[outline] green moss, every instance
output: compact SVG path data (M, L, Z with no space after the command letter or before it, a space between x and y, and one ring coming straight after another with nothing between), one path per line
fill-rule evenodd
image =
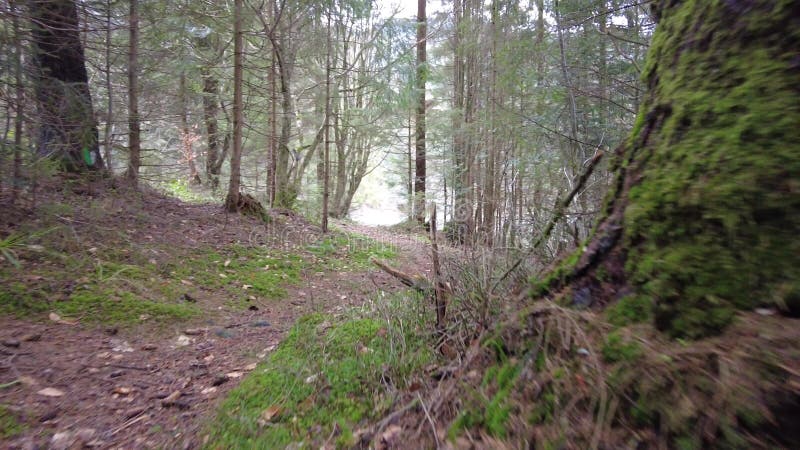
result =
M797 125L800 121L799 85L796 68L796 43L800 37L800 29L791 25L793 1L751 1L747 15L731 11L737 3L691 0L662 4L661 19L652 43L644 75L652 90L649 99L643 107L656 127L634 160L643 161L641 182L630 191L625 218L625 243L630 250L626 272L643 295L656 299L655 323L674 336L696 338L720 332L733 318L735 308L751 308L765 302L784 303L789 292L796 292L800 278L800 242L795 235L800 226L800 196L795 195L800 177L800 142L797 138ZM637 143L649 126L639 125L633 137Z
M483 426L491 436L504 437L507 433L507 423L512 411L512 406L509 402L509 397L515 385L521 369L519 363L512 363L506 359L499 364L491 366L485 371L482 384L482 389L495 391L488 402L483 397L473 409L468 409L458 416L450 428L449 435L452 439L461 431L468 428Z
M357 234L336 232L326 236L311 244L307 247L308 251L323 261L327 267L339 270L346 268L353 269L360 269L372 267L371 258L384 259L394 259L397 255L397 250L392 246Z
M551 386L548 386L536 402L528 418L529 422L534 425L539 424L543 424L551 422L555 416L555 410L557 402L557 397Z
M700 440L697 436L691 435L682 435L674 438L673 443L674 448L681 450L698 450L703 448L702 444Z
M18 419L16 415L5 406L0 405L0 439L8 439L18 435L24 431L25 427Z
M606 309L605 313L609 323L618 326L624 326L637 323L652 321L653 313L653 303L651 299L647 297L638 295L630 295L622 298Z
M483 417L475 412L467 410L468 411L461 411L448 429L448 439L452 441L463 431L479 426L483 422Z
M573 272L582 254L582 247L575 251L560 262L556 268L552 271L543 279L532 278L530 281L531 288L530 295L535 298L545 296L552 290L564 285L569 281L568 278Z
M192 265L173 265L169 270L170 276L176 280L187 280L204 289L222 289L228 291L232 307L245 308L250 305L245 300L251 295L271 300L281 299L287 296L286 286L300 282L305 263L300 255L259 247L247 247L235 245L219 251L200 251L191 257Z
M642 353L641 346L635 341L624 338L620 332L616 331L609 334L601 350L604 360L609 363L624 362L634 361L640 357Z
M142 299L129 292L118 293L113 291L92 290L76 292L68 300L58 302L53 305L53 310L65 318L78 318L85 322L94 322L112 324L134 323L141 320L176 320L187 319L199 314L199 309L192 305L177 303L164 303Z
M385 320L362 318L344 320L316 314L300 318L281 345L225 399L216 418L207 429L210 436L207 448L283 448L293 442L307 441L309 434L321 444L336 426L341 432L336 441L337 448L349 448L356 444L351 430L381 415L391 406L391 398L383 396L385 382L389 381L399 388L403 388L411 377L432 360L433 355L423 339L407 329L402 349L393 340L394 331L378 333L388 325ZM258 424L262 412L273 406L281 407L281 413L267 424Z

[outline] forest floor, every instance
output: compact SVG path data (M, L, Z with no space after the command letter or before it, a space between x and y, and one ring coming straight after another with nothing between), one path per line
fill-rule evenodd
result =
M341 314L381 295L400 290L401 284L369 263L371 257L385 258L401 269L423 274L429 270L428 249L419 238L337 221L334 235L323 236L317 227L290 213L273 213L267 225L257 219L227 214L215 205L188 204L154 193L133 193L102 187L74 186L72 190L52 190L22 207L9 210L0 219L0 236L8 236L0 246L8 251L0 265L0 445L4 448L195 448L204 444L200 441L222 399L275 350L297 319L310 313Z

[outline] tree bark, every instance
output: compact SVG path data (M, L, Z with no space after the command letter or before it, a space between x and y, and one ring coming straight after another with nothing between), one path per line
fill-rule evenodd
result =
M126 174L127 178L134 186L138 183L139 169L141 164L140 147L140 129L138 105L138 36L139 32L137 4L139 0L130 0L129 23L128 88L128 98L129 156L128 166Z
M19 24L19 20L15 11L16 1L12 1L10 4L12 16L15 45L15 66L14 70L15 82L15 107L13 165L11 195L10 203L14 204L19 196L21 188L22 168L22 139L24 115L24 97L23 74L23 53L22 38Z
M234 5L234 90L233 113L233 147L230 164L231 168L229 187L225 203L226 209L233 212L238 210L239 206L241 176L240 171L242 148L243 97L243 41L242 18L242 0L235 0Z
M38 154L58 159L63 170L77 172L102 170L104 166L98 143L98 131L89 90L84 51L80 38L77 9L74 1L52 0L30 1L30 11L34 57L38 70L35 80L39 114Z
M789 314L800 314L800 242L795 234L800 227L800 199L796 193L796 180L800 179L796 126L800 121L800 75L796 59L800 46L797 18L798 0L744 2L659 1L653 11L659 22L643 74L649 90L630 139L618 152L618 176L603 217L588 244L576 255L577 263L564 265L535 287L534 294L551 293L569 285L575 303L600 303L624 296L647 307L657 327L674 336L695 338L719 333L733 319L736 309L750 309L763 304L774 304Z
M325 82L325 96L324 141L323 176L323 199L322 224L322 233L328 233L328 227L329 205L330 189L330 177L329 173L330 169L330 126L331 104L331 50L332 46L331 39L331 27L330 10L327 14L326 55Z
M426 10L426 0L418 0L417 29L417 63L416 78L417 100L416 124L415 179L414 184L416 221L424 224L425 216L426 166L426 82L427 75L426 50L427 25Z

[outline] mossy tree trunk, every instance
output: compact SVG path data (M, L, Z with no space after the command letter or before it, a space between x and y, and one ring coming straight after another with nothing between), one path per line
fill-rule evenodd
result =
M65 170L78 172L104 169L98 142L98 131L88 84L88 76L85 64L84 50L80 39L77 9L74 1L56 0L38 0L29 2L34 58L37 70L35 82L39 114L39 132L38 153L43 156L50 156L58 159Z
M584 249L534 290L539 294L569 288L575 302L596 305L625 298L627 302L637 302L658 327L674 336L697 338L719 332L732 320L736 309L749 309L765 304L778 305L782 310L797 314L800 302L800 137L800 0L661 0L653 6L658 23L643 76L650 90L628 143L618 150L618 181L609 196L604 215Z

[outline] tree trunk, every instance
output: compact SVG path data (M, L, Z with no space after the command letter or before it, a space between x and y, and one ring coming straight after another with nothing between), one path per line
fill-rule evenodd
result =
M228 146L224 146L220 152L220 139L219 126L217 117L219 109L219 82L215 75L213 75L210 68L204 68L200 71L203 84L203 99L202 97L204 120L206 129L207 141L206 164L206 176L213 190L218 188L222 165L227 156Z
M111 57L112 33L112 11L111 0L107 0L105 5L106 11L105 48L105 77L106 93L107 97L106 102L106 121L104 133L104 153L105 163L109 173L113 173L113 165L111 155L113 148L113 130L114 126L113 115L113 90L111 74L111 65L112 61Z
M243 97L242 93L243 83L243 41L242 18L242 0L235 0L234 5L234 90L233 113L233 147L230 164L231 168L229 187L225 203L227 211L237 211L239 206L240 188L240 168L242 149Z
M323 173L323 193L322 230L323 234L328 232L329 201L330 195L329 176L330 162L330 126L331 104L331 49L330 12L327 12L327 19L326 50L325 87L325 106L324 129L324 142Z
M192 131L189 125L189 117L188 94L186 84L186 76L185 72L181 72L179 84L180 122L180 134L183 156L189 168L189 184L201 185L202 181L197 170L196 157L193 147L198 138Z
M798 156L797 125L800 121L800 75L796 56L800 50L800 35L796 12L800 4L797 0L753 0L746 2L661 1L653 11L659 22L642 76L650 88L629 141L619 151L618 178L600 224L574 264L566 264L537 286L536 293L553 292L569 284L576 303L598 303L624 296L648 309L657 327L674 336L695 338L718 333L732 320L736 309L749 309L764 304L775 304L792 315L800 313L800 242L796 235L800 225L800 198L797 194L800 166Z
M74 1L52 0L30 1L32 36L34 56L38 71L35 81L39 113L39 128L38 153L43 156L49 156L59 160L64 170L74 172L103 169L103 160L99 150L97 125L94 114L89 87L83 47L80 38L77 9Z
M285 45L276 46L276 56L278 63L278 73L280 84L282 112L281 123L281 129L278 142L276 161L276 172L275 179L276 185L275 206L289 208L293 206L297 193L290 184L289 173L289 162L290 154L289 143L291 136L291 125L295 115L294 110L294 100L291 93L291 83L292 73L291 64L284 52ZM282 35L279 40L283 39Z
M427 24L426 13L426 0L418 0L417 33L417 64L416 77L417 101L416 126L416 160L414 188L415 198L415 212L417 222L423 223L425 219L426 162L426 80L427 76L426 49Z
M129 147L129 158L126 176L134 186L138 183L139 168L141 163L140 148L140 129L138 105L138 40L139 28L138 23L137 0L130 0L129 25L128 86L128 94L129 98L128 105Z
M19 24L19 20L15 10L16 0L10 3L12 16L15 50L15 65L14 69L15 83L15 101L14 136L13 163L11 195L10 203L15 204L20 193L22 173L22 139L24 115L24 97L23 74L23 51L22 38Z

